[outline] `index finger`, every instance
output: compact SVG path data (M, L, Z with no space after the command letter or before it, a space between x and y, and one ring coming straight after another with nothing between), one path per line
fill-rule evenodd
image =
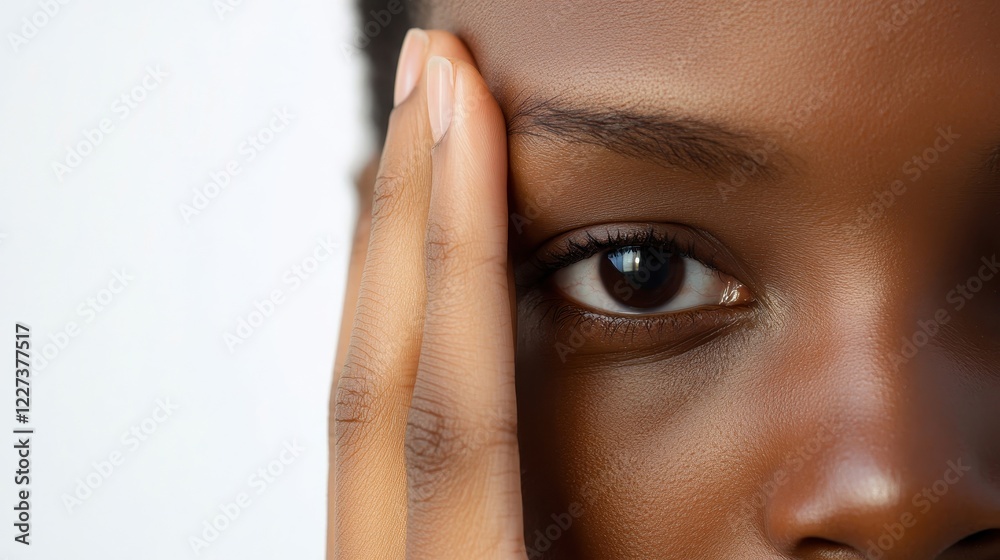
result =
M414 558L525 558L517 440L514 382L514 351L507 244L507 161L506 128L503 115L478 72L467 62L433 57L426 70L428 112L435 143L432 153L433 183L427 221L425 264L427 301L418 372L409 415L406 442L410 508L407 531L407 554Z

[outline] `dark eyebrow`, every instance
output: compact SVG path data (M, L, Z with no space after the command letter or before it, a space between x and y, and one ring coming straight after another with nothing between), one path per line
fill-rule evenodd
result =
M772 140L743 133L700 119L659 114L649 114L627 109L578 107L555 100L527 99L516 106L507 119L509 136L523 135L547 138L558 141L594 145L625 156L643 159L652 159L668 167L674 167L727 179L742 166L757 178L775 179L789 166L788 159L778 152L777 143Z

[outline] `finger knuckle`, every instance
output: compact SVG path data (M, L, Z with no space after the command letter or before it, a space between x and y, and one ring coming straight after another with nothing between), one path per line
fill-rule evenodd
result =
M450 263L457 262L461 253L465 248L467 242L456 226L443 224L439 221L432 221L429 218L427 226L425 240L425 254L428 267L432 267L436 273L451 266Z
M334 433L336 447L346 448L359 442L365 433L369 432L383 412L383 405L388 388L377 368L373 367L373 362L355 353L344 367L336 389L334 409Z
M376 177L373 191L372 206L371 210L373 223L386 220L397 214L403 204L406 180L404 176L381 170Z
M415 500L426 500L433 496L441 481L452 480L468 470L469 466L498 446L516 443L516 421L506 418L499 414L482 417L454 412L459 407L441 404L444 399L430 398L415 393L408 418L406 432L405 453L411 497Z
M495 246L491 244L492 232L476 231L461 224L444 223L439 220L432 220L429 216L425 236L425 270L429 279L435 283L449 279L451 284L465 285L470 275L485 275L491 278L506 279L507 255L506 246Z
M466 463L470 454L475 448L474 437L455 418L442 413L440 408L423 401L414 403L409 414L406 432L405 453L410 500L416 507L423 507L432 502L441 490L443 481L452 481L466 471L463 467Z
M407 420L405 451L406 463L411 474L414 485L419 487L424 480L438 476L442 473L455 470L469 449L469 438L465 431L454 418L442 413L442 407L428 402L415 396Z

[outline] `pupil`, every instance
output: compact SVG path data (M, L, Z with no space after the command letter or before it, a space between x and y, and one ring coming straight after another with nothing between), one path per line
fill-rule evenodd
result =
M663 248L651 246L633 246L610 250L600 264L600 275L604 287L611 296L622 305L639 310L654 308L664 305L677 295L684 277L684 258L673 254Z

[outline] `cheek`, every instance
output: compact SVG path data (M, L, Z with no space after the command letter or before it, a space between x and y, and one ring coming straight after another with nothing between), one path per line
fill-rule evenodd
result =
M722 348L733 342L718 341L668 360L574 360L571 354L564 360L553 346L562 343L575 350L549 317L535 316L530 308L519 309L520 325L517 370L518 402L524 493L526 500L526 537L528 546L537 550L552 547L546 554L554 558L644 558L665 557L700 557L727 540L718 538L721 531L728 531L725 513L734 507L735 497L743 493L732 475L746 458L731 435L718 433L721 425L730 431L733 424L720 405L732 391L718 374ZM722 549L714 557L726 557Z
M714 479L720 463L718 437L705 433L705 424L711 425L709 415L686 410L685 401L694 395L679 391L655 365L582 373L558 372L532 367L529 355L519 361L519 413L525 493L532 501L528 508L526 528L527 545L542 548L551 539L554 548L573 558L661 558L667 549L670 557L701 557L684 551L705 551L722 529L715 528L727 506L727 480Z

